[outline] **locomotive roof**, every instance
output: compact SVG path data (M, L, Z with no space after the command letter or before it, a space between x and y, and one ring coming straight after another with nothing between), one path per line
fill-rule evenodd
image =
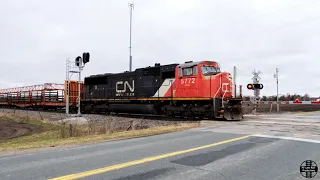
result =
M189 67L194 66L202 62L203 61L200 61L196 62L187 62L183 64L181 64L177 67L181 67L181 68L185 67Z
M199 61L195 62L189 61L191 62L186 62L183 64L181 64L177 67L183 68L187 67L191 67L199 64L205 62L209 62L218 63L215 61L210 61L207 60L203 61Z
M128 73L135 73L135 71L140 70L147 69L151 69L159 67L161 70L166 71L167 67L173 66L174 67L178 66L180 64L170 64L160 65L160 63L156 63L154 66L150 66L142 68L138 68L134 71L131 72L127 71L115 73L107 73L101 74L91 75L85 78L96 78L110 75L114 75ZM165 67L166 69L164 69Z
M136 70L142 69L146 69L159 67L163 67L174 66L174 67L180 64L170 64L160 65L160 62L158 65L156 62L155 66L150 66L142 68L137 68Z
M149 69L153 69L158 67L162 70L160 71L167 71L172 68L169 67L175 68L177 66L182 68L187 67L191 67L201 63L206 62L206 61L200 61L194 62L190 61L182 64L178 64L176 63L174 64L170 64L160 65L160 63L156 63L154 66L150 66L141 68L138 68L134 71L130 72L129 71L114 73L107 73L101 74L91 75L85 78L96 78L111 75L125 74L130 73L135 73L135 71L139 70ZM216 62L214 61L207 61L209 62Z

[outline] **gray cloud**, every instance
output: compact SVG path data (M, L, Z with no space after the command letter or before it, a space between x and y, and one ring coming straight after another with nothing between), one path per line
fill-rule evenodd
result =
M320 75L318 58L320 54L318 50L320 39L318 33L320 25L319 14L320 3L316 1L290 0L271 0L267 1L257 0L232 1L192 0L177 1L168 0L160 1L150 0L146 1L136 0L133 21L133 68L152 65L157 62L163 64L189 61L212 60L218 61L224 70L232 72L233 66L237 66L239 70L237 80L238 84L246 85L252 78L251 72L255 69L262 71L262 81L266 85L261 95L271 95L276 93L276 84L273 75L277 66L280 70L280 93L308 93L314 96L319 96L317 81ZM128 1L100 0L39 1L35 0L1 0L0 5L0 52L2 61L0 67L0 88L4 88L23 85L39 84L47 82L63 83L65 76L65 61L68 56L72 59L88 50L91 54L91 61L84 70L85 77L92 74L128 71L129 17ZM244 88L244 94L252 93Z

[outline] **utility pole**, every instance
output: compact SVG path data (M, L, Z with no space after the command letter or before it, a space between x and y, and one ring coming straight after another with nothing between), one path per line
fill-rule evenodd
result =
M129 48L129 70L131 73L132 69L132 58L131 49L131 45L132 29L132 12L134 8L134 4L133 3L129 3L130 11L130 33Z
M237 87L236 82L236 74L237 76L236 70L236 66L234 66L234 71L233 69L234 73L233 77L234 75L233 79L234 93L234 98L236 98L236 91Z
M276 78L277 86L277 112L279 112L279 103L278 105L279 99L278 86L278 74L279 70L280 69L276 68L276 74L274 74L274 78Z

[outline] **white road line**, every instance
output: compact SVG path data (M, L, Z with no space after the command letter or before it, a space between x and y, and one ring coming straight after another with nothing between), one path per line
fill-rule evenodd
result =
M260 137L273 138L282 139L289 140L300 141L314 143L320 143L320 140L305 139L301 138L290 137L280 136L262 135L264 134L257 134L252 136Z
M261 121L263 120L258 121L252 120L247 120L249 121L245 121L243 122L250 123L256 123L267 124L271 124L288 125L296 125L313 126L320 126L320 123L317 121L292 121L288 122L284 121Z

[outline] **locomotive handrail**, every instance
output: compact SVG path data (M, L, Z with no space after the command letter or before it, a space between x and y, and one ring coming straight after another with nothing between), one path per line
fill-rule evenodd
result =
M228 90L224 91L224 93L222 97L222 101L223 102L224 97L227 91ZM229 82L229 86L231 86L231 82ZM224 103L222 103L222 105L222 107L224 107Z
M221 87L222 86L220 86L216 93L215 94L213 98L215 98L219 91L220 91ZM221 74L220 77L220 85L221 85L222 79ZM211 82L211 77L210 80ZM211 87L211 86L210 85L210 87Z
M227 91L225 91L222 97L222 101L223 102L224 97ZM222 105L222 107L224 107L224 103L222 103Z
M219 87L219 88L214 96L214 99L220 90L222 88L220 87Z

